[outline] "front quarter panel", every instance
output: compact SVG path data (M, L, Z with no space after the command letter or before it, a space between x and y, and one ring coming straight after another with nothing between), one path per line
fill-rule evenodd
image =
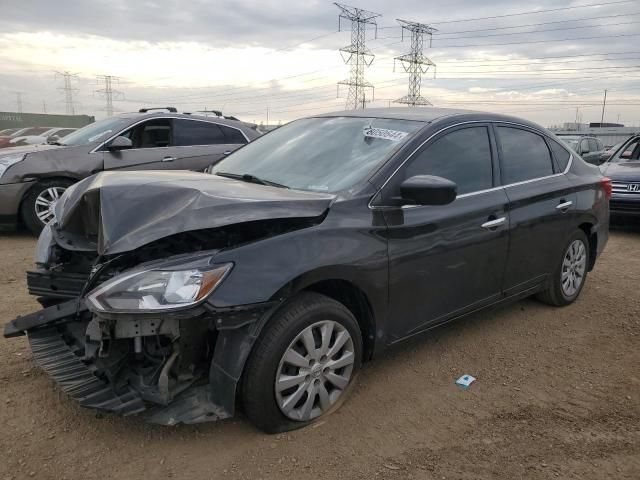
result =
M260 319L242 327L221 331L216 343L215 352L211 365L209 390L212 401L230 413L234 411L237 386L254 343L268 321L286 299L317 282L328 280L344 280L352 283L363 292L375 317L373 321L375 333L374 351L383 344L388 302L388 266L387 243L382 234L386 228L380 213L368 209L368 197L357 200L333 203L323 222L315 226L273 237L220 252L214 259L215 263L234 262L234 268L221 285L207 301L216 312L225 311L225 307L254 306L261 308L267 301L271 307Z
M386 229L381 215L367 208L367 197L354 200L335 202L322 223L312 227L273 237L220 252L215 258L215 263L234 262L234 268L222 284L207 301L215 308L254 304L283 299L317 282L327 280L345 280L360 288L367 297L373 312L377 316L386 315L388 270L387 244L382 231Z

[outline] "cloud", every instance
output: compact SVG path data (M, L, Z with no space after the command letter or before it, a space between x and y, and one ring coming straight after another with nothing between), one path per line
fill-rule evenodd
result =
M106 0L52 2L48 0L27 0L3 3L0 30L0 110L11 110L15 104L13 91L23 91L24 108L39 112L44 99L51 109L64 110L53 70L67 70L79 73L77 98L86 114L101 108L102 99L92 92L97 89L95 75L105 73L122 77L118 88L126 93L127 101L115 103L123 110L133 110L146 103L161 104L173 103L184 109L198 109L207 106L264 118L267 108L284 120L344 105L344 99L336 99L336 82L350 75L336 49L349 43L349 31L337 32L338 9L329 1L286 2L281 0L154 1ZM421 0L408 0L391 4L384 0L354 1L357 6L385 14L378 21L378 39L369 30L367 44L377 58L364 75L376 88L374 105L385 106L407 93L407 75L393 70L393 58L409 50L409 39L402 41L396 17L434 23L438 29L433 48L424 52L437 64L437 76L425 75L422 82L423 95L440 105L496 99L508 102L541 99L599 99L604 88L619 91L612 97L637 98L638 61L627 55L571 57L575 55L614 52L633 52L637 37L615 37L637 33L640 19L632 3L518 16L503 16L534 8L508 0L435 0L426 4ZM535 9L549 9L572 5L571 0L538 0ZM542 122L558 121L564 113L560 110L532 113ZM634 106L620 107L624 118L632 118ZM496 17L459 23L455 20L479 17Z
M482 93L493 92L499 89L494 88L478 87L477 87L471 87L466 90L470 93Z

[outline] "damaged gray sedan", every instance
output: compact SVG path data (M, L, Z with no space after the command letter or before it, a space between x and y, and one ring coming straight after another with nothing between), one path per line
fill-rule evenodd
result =
M579 295L587 275L607 241L609 180L570 152L542 127L515 118L474 112L408 108L342 112L294 121L252 142L214 166L213 175L185 172L104 172L71 186L55 206L55 220L43 230L38 242L35 269L27 274L29 292L38 297L44 309L6 324L6 338L27 334L35 361L72 397L84 406L125 415L142 414L148 421L167 425L211 421L234 416L238 404L255 425L270 433L301 427L335 410L350 389L362 362L398 342L485 307L537 294L546 302L558 306L571 304ZM514 155L522 141L529 141L525 161Z

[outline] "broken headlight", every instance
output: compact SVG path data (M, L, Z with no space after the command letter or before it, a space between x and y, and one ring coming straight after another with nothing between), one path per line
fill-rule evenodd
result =
M88 306L93 310L111 312L141 312L169 310L193 306L202 301L220 284L232 267L231 263L222 265L162 268L138 271L133 273L124 273L102 284L87 295Z
M26 154L12 154L8 155L4 155L0 157L0 179L7 169L11 166L23 160L26 156Z

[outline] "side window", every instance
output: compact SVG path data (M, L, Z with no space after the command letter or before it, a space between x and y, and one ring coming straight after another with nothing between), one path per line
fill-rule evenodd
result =
M208 122L182 119L174 119L174 146L181 146L204 145L222 144L226 143L224 135L221 129L216 124Z
M570 153L563 147L558 143L552 140L549 140L549 144L554 156L560 172L564 172L568 164L570 157Z
M543 177L553 174L553 165L549 149L543 137L535 133L512 127L497 127L498 136L502 151L502 179L504 185Z
M588 139L589 143L589 151L592 152L596 152L600 150L598 144L595 139Z
M139 124L120 134L120 135L131 139L133 148L135 149L165 147L171 145L171 119L153 119Z
M584 154L585 153L590 153L591 150L589 144L588 139L583 139L580 144L580 152Z
M457 183L459 195L493 187L491 149L487 127L472 127L454 131L439 138L420 152L407 166L404 173L404 179L417 175L428 175L439 176Z
M634 152L639 153L640 149L640 138L639 140L635 140L629 143L622 148L618 153L618 158L623 159L633 159L634 155Z
M241 132L241 131L235 128L229 127L220 124L220 128L225 136L225 143L230 144L246 144L247 140Z

